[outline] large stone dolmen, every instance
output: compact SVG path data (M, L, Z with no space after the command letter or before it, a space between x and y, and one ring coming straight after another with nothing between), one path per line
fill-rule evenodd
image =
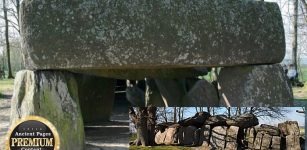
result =
M285 56L285 38L282 18L278 5L270 2L238 0L221 0L213 1L209 0L171 1L167 0L155 1L143 1L139 0L129 1L63 0L23 0L20 10L21 44L26 69L17 73L13 97L11 122L28 115L39 115L48 119L55 125L59 131L64 131L73 124L72 132L77 134L60 142L61 146L68 149L83 148L84 144L83 124L80 120L84 122L103 121L109 119L114 99L114 90L116 79L142 80L151 81L147 86L149 90L145 105L166 106L291 106L293 97L292 91L282 68L279 64ZM203 80L198 80L198 76L204 76L213 67L221 67L216 84ZM55 111L47 114L42 108Z
M97 76L106 78L140 80L153 79L152 88L157 89L158 98L150 100L146 105L173 106L269 106L291 106L293 96L292 91L282 68L279 64L285 56L285 38L281 14L277 4L268 2L239 0L235 1L228 0L224 1L197 0L187 1L148 1L118 2L108 1L100 2L92 0L77 0L72 3L66 0L53 0L49 1L31 0L24 0L21 6L20 22L21 26L22 47L26 68L30 70L53 70L55 74L61 70ZM214 85L205 81L193 83L190 88L186 89L182 82L188 82L186 78L194 78L205 75L211 67L223 67L217 80L219 91L217 92Z
M300 137L300 130L296 121L288 121L278 124L278 127L264 124L257 126L259 123L257 118L252 114L245 114L229 118L223 115L210 116L200 115L201 114L209 114L205 112L198 112L195 116L182 120L177 123L164 123L158 124L155 139L156 144L161 145L172 145L195 146L206 149L227 149L229 150L244 149L265 150L272 149L276 150L285 149L301 150L304 146L304 139Z

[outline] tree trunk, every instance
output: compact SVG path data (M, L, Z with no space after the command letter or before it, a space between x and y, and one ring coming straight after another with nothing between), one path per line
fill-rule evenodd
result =
M134 125L135 123L135 127L137 125L138 119L136 114L133 108L131 107L129 107L129 115L131 119L131 121ZM135 145L140 145L137 143L140 143L140 140L138 135L137 134L137 139L132 143Z
M292 53L292 64L294 65L296 72L298 72L297 69L298 69L297 56L297 28L298 12L298 0L294 0L294 18L293 23L294 33L292 45L293 50Z
M19 29L18 32L20 32L19 18L20 8L20 0L16 0L16 5L17 17L18 21L17 19L18 22L17 23L19 28L17 29Z
M177 111L178 117L178 121L182 120L181 119L181 107L178 107L178 113Z
M174 117L173 115L174 119L174 123L178 122L177 121L177 111L175 106L174 109Z
M148 146L148 140L147 123L147 116L148 118L147 108L145 107L138 107L138 111L137 118L138 118L136 123L137 131L137 136L140 141L142 146Z
M304 7L306 12L307 12L307 4L305 0L301 0L302 3Z
M6 45L7 55L8 71L8 79L12 79L14 78L12 74L11 66L10 57L10 51L9 36L9 27L8 20L7 11L6 4L6 0L3 0L3 10L4 14L5 28L5 33Z
M150 106L147 108L148 114L147 124L148 136L148 143L150 146L154 146L155 144L155 133L156 117L157 107Z
M164 108L163 115L164 113L164 117L166 124L168 122L166 110L166 107L162 107Z

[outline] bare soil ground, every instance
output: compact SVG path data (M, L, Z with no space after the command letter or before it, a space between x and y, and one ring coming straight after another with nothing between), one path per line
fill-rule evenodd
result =
M111 122L105 122L85 125L86 143L86 149L93 150L127 150L129 147L128 141L129 135L129 121L128 112L127 114L128 108L126 107L118 107L113 110L113 112L111 118Z
M8 99L0 98L0 148L1 150L4 149L3 145L6 144L4 143L7 132L9 128L10 116L10 99Z

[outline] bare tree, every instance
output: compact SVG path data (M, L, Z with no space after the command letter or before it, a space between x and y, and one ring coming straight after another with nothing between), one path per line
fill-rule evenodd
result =
M175 106L174 109L173 114L174 112L173 117L174 118L173 121L175 123L177 123L177 111Z
M148 117L147 122L148 138L148 144L152 146L155 145L155 129L157 117L156 118L157 107L150 106L148 107L147 108Z
M155 135L156 115L157 108L155 107L150 106L148 107L136 107L137 113L135 112L134 108L130 107L129 110L129 115L132 123L134 123L136 127L137 133L137 139L131 144L138 145L147 146L156 144L155 143L154 140Z
M288 112L288 110L287 110L283 107L248 107L248 108L243 110L246 111L241 113L251 113L255 115L257 117L264 118L268 118L268 119L272 118L281 119L285 117L285 116Z
M307 12L307 4L305 0L301 0L301 2L303 6L304 7L306 12Z
M294 0L294 18L293 23L294 35L292 43L292 49L293 47L292 56L292 63L294 66L297 73L298 71L297 55L297 31L298 15L298 0Z

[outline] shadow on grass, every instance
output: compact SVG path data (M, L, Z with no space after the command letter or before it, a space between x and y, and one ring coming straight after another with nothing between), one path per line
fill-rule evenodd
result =
M12 95L8 94L4 94L0 92L0 99L11 99L12 97Z

